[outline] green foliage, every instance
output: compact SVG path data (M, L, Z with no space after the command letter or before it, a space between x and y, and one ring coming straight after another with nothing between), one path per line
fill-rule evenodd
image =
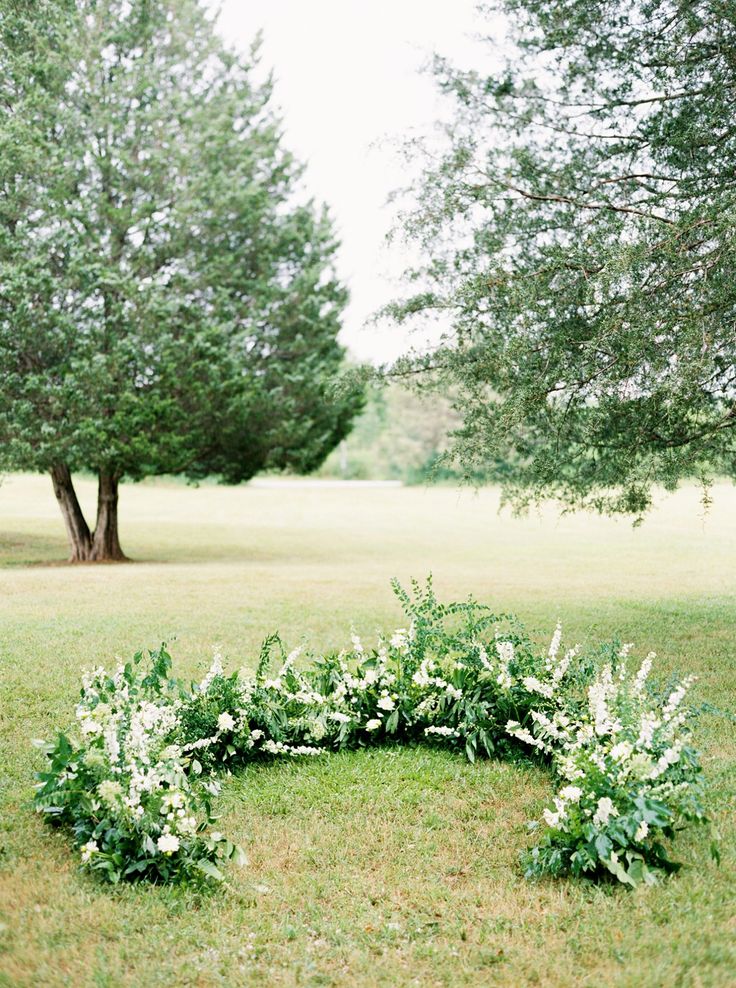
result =
M671 873L681 866L670 858L664 842L673 840L678 822L705 820L702 799L704 784L697 752L693 748L686 724L696 713L681 704L693 680L689 678L660 694L647 683L654 653L647 656L634 676L626 666L630 645L625 645L593 680L588 689L587 703L570 719L570 707L561 696L554 715L532 712L532 732L518 725L510 728L512 734L551 756L561 785L553 807L542 814L548 827L540 842L526 858L526 874L574 875L610 873L619 881L630 886L656 882L657 872Z
M74 742L61 732L54 744L41 744L47 759L47 769L40 773L35 800L37 810L55 822L70 826L84 863L111 883L142 878L155 882L180 880L201 886L222 876L216 864L219 860L240 857L240 851L220 834L202 832L214 821L209 807L212 790L196 784L192 758L184 758L169 739L176 721L177 687L168 677L172 661L164 648L149 653L150 669L144 677L140 671L141 653L110 677L100 667L85 677L81 702L76 712L81 737Z
M334 272L335 239L327 213L301 196L302 167L283 146L269 79L262 83L256 46L247 57L230 52L220 39L204 6L196 0L72 0L26 4L1 0L0 5L0 95L6 110L0 122L0 435L3 463L12 468L48 470L55 464L133 478L166 472L198 477L215 474L236 483L264 468L312 470L348 430L362 399L353 389L333 390L344 356L336 338L347 293Z
M385 388L368 390L365 408L357 418L350 434L326 460L320 470L320 475L347 479L398 480L408 484L420 484L436 481L457 481L465 476L449 456L451 434L461 426L462 419L449 396L411 388L390 382ZM509 464L500 460L474 472L473 479L479 483L498 481L509 473Z
M426 318L432 310L450 314L451 326L443 345L432 355L398 361L394 375L430 373L441 388L457 388L456 408L464 420L453 450L469 474L498 457L515 456L506 492L518 507L552 496L571 506L640 515L649 507L653 483L672 489L682 477L736 476L734 449L736 340L734 138L733 63L736 56L736 11L726 0L600 0L498 0L483 9L508 25L510 37L503 53L489 51L498 67L489 73L461 71L437 57L434 67L438 84L456 108L444 152L432 151L406 205L405 231L421 243L428 261L412 275L420 291L390 309L398 319Z
M348 650L314 659L303 671L297 668L300 648L286 655L276 635L265 640L257 670L224 675L219 653L203 681L186 688L170 678L171 662L165 648L150 653L151 669L145 677L138 670L141 654L110 676L101 667L85 676L77 717L80 741L60 735L56 744L45 746L48 765L39 775L35 808L55 820L70 825L84 862L114 883L124 878L203 883L222 878L217 862L242 855L222 834L210 831L209 796L218 790L206 778L211 772L265 758L318 756L328 751L392 742L440 744L463 753L471 761L491 754L519 757L518 742L527 743L550 760L563 786L544 816L549 829L530 856L527 873L612 875L627 885L654 881L657 872L675 869L661 840L671 839L679 821L705 819L700 801L702 777L696 752L690 746L681 704L690 683L685 680L663 698L644 693L651 655L634 678L625 675L626 646L618 654L619 666L605 665L599 674L594 663L580 660L577 647L560 654L561 630L559 624L546 654L539 654L516 621L475 602L441 604L429 583L409 594L396 582L393 589L410 623L368 650L354 633ZM279 653L279 671L270 674L274 649Z

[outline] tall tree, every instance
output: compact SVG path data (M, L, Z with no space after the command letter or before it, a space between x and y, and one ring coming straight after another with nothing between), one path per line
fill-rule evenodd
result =
M488 49L490 72L462 71L437 58L434 67L439 84L455 103L444 147L427 158L404 220L407 234L420 240L431 260L412 275L420 289L391 308L399 319L425 318L434 310L449 316L451 328L433 355L401 361L394 373L409 376L430 367L444 383L458 384L463 423L454 450L468 468L513 448L521 455L510 494L520 504L554 495L570 506L640 514L648 507L655 482L672 489L682 477L736 473L736 6L730 0L500 0L483 8L492 34L508 31L500 46Z
M119 481L155 474L217 475L235 483L264 468L314 469L347 432L363 399L353 388L335 388L345 355L336 338L347 293L333 270L336 244L327 214L301 195L301 166L284 147L268 81L259 83L257 47L245 58L227 50L201 2L191 0L0 0L0 457L5 467L48 471L65 521L74 561L121 559L117 512ZM99 478L97 522L92 531L81 512L72 481L72 470L93 471Z

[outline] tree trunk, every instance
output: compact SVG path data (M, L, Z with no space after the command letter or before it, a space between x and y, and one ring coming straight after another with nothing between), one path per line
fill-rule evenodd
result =
M70 471L66 464L57 464L52 467L51 474L54 491L62 513L69 541L71 553L70 562L82 562L89 560L92 547L92 540L90 531L79 504L73 484Z
M70 562L122 561L127 559L120 546L118 531L118 491L119 477L112 473L101 471L98 476L98 504L95 531L91 533L78 502L70 471L66 464L59 464L52 467L51 474L55 494L63 516L71 551Z
M96 524L89 558L93 561L122 561L127 559L120 546L118 531L118 491L119 477L112 473L100 471L98 479L98 503Z

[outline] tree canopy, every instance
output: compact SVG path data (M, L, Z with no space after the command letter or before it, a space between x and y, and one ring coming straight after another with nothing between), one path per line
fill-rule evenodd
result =
M334 269L336 242L328 215L302 194L302 167L284 146L270 81L259 68L257 44L247 57L230 51L217 34L210 16L198 0L0 0L0 430L1 458L6 467L51 472L76 559L120 557L116 517L118 481L165 473L243 481L264 468L313 470L346 433L363 399L353 388L335 389L345 354L336 339L347 294ZM100 475L100 505L95 533L90 532L76 499L70 473L81 468Z
M436 57L433 71L455 109L441 145L430 147L404 215L404 233L422 245L427 262L410 273L416 290L389 310L400 320L425 319L434 312L449 318L450 328L434 353L400 360L393 373L409 377L428 369L443 387L456 384L463 424L456 436L454 452L468 469L512 449L519 455L509 493L517 505L552 496L571 506L640 515L649 506L654 483L673 488L682 477L736 474L736 6L725 0L500 0L483 8L491 34L506 23L509 37L488 46L490 72L464 71Z

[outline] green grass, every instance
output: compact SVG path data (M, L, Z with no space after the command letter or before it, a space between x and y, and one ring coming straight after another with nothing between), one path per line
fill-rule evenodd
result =
M712 786L711 811L722 837L720 869L711 859L706 831L688 831L677 845L684 872L654 888L628 891L576 882L528 883L520 874L516 859L528 840L524 822L538 814L551 789L544 771L490 761L472 766L453 756L425 749L387 749L249 769L228 781L220 803L222 829L249 849L249 867L231 871L223 893L204 899L172 888L128 887L110 891L82 874L63 834L53 833L31 810L32 776L40 761L29 741L70 723L81 669L176 635L173 651L178 672L191 675L207 667L212 643L221 643L233 665L252 661L259 639L276 628L294 645L306 636L316 647L339 647L353 625L365 636L400 619L387 581L432 573L441 596L473 595L519 614L539 639L548 637L559 615L568 639L585 641L617 635L660 653L660 672L693 671L700 677L699 699L732 709L736 665L736 493L719 486L711 513L703 519L694 489L666 500L640 530L624 522L547 513L521 521L497 513L497 494L431 489L190 488L165 482L123 488L122 539L134 565L66 567L63 531L47 478L10 477L0 488L0 986L296 985L723 986L736 984L735 852L736 730L725 718L705 716L698 737ZM95 491L86 481L81 495L91 505Z

